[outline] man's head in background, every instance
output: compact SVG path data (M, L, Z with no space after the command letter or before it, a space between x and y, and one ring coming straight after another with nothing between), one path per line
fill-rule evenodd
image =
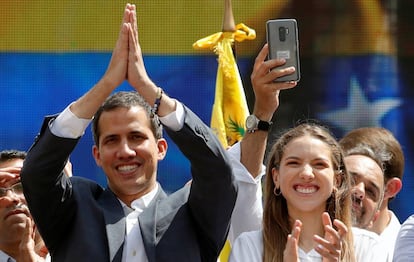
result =
M25 230L27 218L31 215L28 210L20 181L20 170L23 165L23 162L26 156L26 152L15 150L6 150L0 152L0 249L12 257L17 257L18 249L23 234Z
M379 208L378 214L375 220L368 229L379 234L386 228L391 218L389 214L388 204L398 193L402 187L402 178L404 170L404 155L400 144L390 131L384 128L378 127L363 127L351 131L340 140L340 143L344 151L345 155L349 155L350 152L355 151L355 148L362 145L369 148L374 152L379 153L380 161L382 163L384 186L384 194L382 202Z

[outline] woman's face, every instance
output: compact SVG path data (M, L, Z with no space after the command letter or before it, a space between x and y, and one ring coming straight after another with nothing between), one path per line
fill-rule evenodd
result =
M286 146L280 162L279 171L275 168L272 170L273 180L277 188L281 188L280 189L287 202L289 214L295 216L309 212L322 213L326 208L326 202L333 190L335 173L332 161L332 155L331 148L324 142L316 138L306 135L292 140Z

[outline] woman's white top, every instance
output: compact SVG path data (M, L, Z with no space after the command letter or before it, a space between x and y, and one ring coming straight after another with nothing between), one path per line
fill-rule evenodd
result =
M262 262L263 256L263 245L262 230L256 231L246 232L240 235L235 241L233 245L229 260L229 262ZM365 262L374 261L381 261L377 260L375 251L378 247L379 243L377 235L369 231L357 228L351 228L354 236L354 247L357 261ZM322 262L322 256L313 249L307 253L300 248L298 254L300 262Z

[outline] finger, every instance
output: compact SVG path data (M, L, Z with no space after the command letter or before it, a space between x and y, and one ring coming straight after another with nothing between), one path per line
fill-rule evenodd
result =
M285 261L298 261L298 250L299 240L302 224L300 220L295 220L295 222L292 227L292 232L288 236L286 246L283 254L284 260Z
M325 230L325 234L324 238L314 234L314 241L318 244L315 248L316 251L326 258L336 261L340 258L342 247L342 238L347 232L346 226L342 222L338 220L334 220L334 224L338 227L338 231L333 227L330 219L328 215L323 215L322 218Z
M137 51L138 43L138 35L137 20L136 15L135 4L134 7L131 11L131 21L129 31L129 40L130 52L131 50L133 54L134 53Z
M0 183L4 184L5 187L7 183L8 184L12 183L9 181L15 180L20 178L15 174L7 173L0 173Z
M253 71L257 70L257 69L265 60L268 54L268 44L265 44L262 48L261 50L257 56L255 60L254 67L253 66Z
M118 41L116 45L120 47L118 48L122 48L122 50L127 50L128 46L129 32L129 27L130 27L128 23L124 23L121 29L120 34Z
M32 227L32 223L30 218L28 217L26 217L26 222L25 229L22 235L22 238L20 244L20 249L25 250L30 249L30 245L33 244L32 241L32 233L33 235Z
M330 217L328 213L327 212L323 212L322 215L322 224L324 225L325 231L325 239L330 240L328 241L336 243L338 241L339 241L337 232L332 227L332 222Z
M138 34L137 31L138 33L137 23L136 8L135 4L132 4L131 7L131 21L130 19L132 26L132 30L133 28L134 33L136 33L136 37L138 38Z
M129 10L125 10L124 15L122 20L121 29L118 38L115 49L119 49L123 51L123 50L127 50L128 44L128 23L128 17L130 12Z
M276 68L285 64L286 62L286 60L284 59L271 59L266 61L266 65L270 68ZM295 67L291 66L291 67L295 69Z
M128 36L128 25L130 21L130 15L131 11L128 9L128 5L130 4L127 4L126 8L125 8L123 17L122 19L121 28L118 39L116 45L119 46L125 47L125 41L126 43L126 47L128 44L128 40L127 42Z
M135 62L136 59L135 58L134 53L135 55L137 51L137 47L138 43L136 32L135 34L132 24L130 24L128 29L129 37L129 62ZM135 59L132 59L133 57ZM131 57L132 55L132 58Z
M256 70L252 76L256 78L255 81L256 79L257 84L263 83L264 84L285 84L278 86L277 90L286 89L292 87L296 85L296 81L282 82L274 82L279 78L288 75L294 72L294 68L293 67L289 67L284 69L276 69L270 70L271 68L267 65L264 62L263 65Z
M341 239L341 237L339 233L333 227L326 225L324 229L325 229L325 235L324 239L331 245L333 249L336 249L340 247ZM327 248L329 248L328 246Z
M293 237L299 241L300 233L301 233L302 223L300 220L295 220L295 221L291 234Z
M335 228L331 225L328 224L324 226L325 232L325 239L329 240L331 243L335 244L340 245L340 244L342 240L348 232L348 229L346 225L341 221L337 219L335 219L333 224L334 224L336 228Z
M125 8L122 20L121 27L123 27L123 24L128 23L130 23L130 16L131 10L129 8L129 4L127 4Z
M285 76L293 74L296 71L294 67L288 67L281 69L276 68L278 67L269 67L268 65L268 70L270 70L268 74L268 75L271 79L271 81L277 81L277 79L282 77Z
M35 239L36 239L36 234L38 234L38 232L36 228L36 225L33 220L30 220L30 221L33 225L31 229L32 234L32 238Z
M66 176L71 177L73 176L72 167L72 162L71 164L70 160L68 160L63 170L63 172L64 172Z
M327 226L332 226L332 222L330 217L328 213L327 212L323 212L322 215L322 222L324 226L329 225Z
M295 256L297 256L297 246L298 240L290 234L289 233L287 240L284 252L284 261L295 261Z
M330 250L321 244L319 244L315 246L315 251L317 251L321 256L325 258L329 261L340 261L341 255L341 251L340 249ZM325 262L325 259L324 260Z
M290 89L295 87L296 85L297 87L297 83L296 81L282 82L273 82L273 81L269 84L271 89L271 90L275 92L277 91Z
M259 76L267 76L272 78L267 80L267 82L268 82L272 81L279 77L293 73L295 71L294 67L289 67L282 69L276 69L281 65L285 64L286 61L282 59L280 60L275 59L266 61L265 62L261 52L256 59L255 67L255 73L256 71Z
M132 10L136 7L135 6L134 4L127 3L126 6L127 9Z
M342 246L340 242L334 244L323 238L317 235L314 235L314 241L318 244L315 246L315 250L324 257L327 258L331 259L336 258L333 260L337 260L339 259L341 254Z
M334 224L336 227L340 237L340 241L341 240L348 234L348 227L341 221L337 219L335 219L334 222Z
M7 167L3 168L0 168L0 175L14 175L12 176L20 175L21 169L21 167Z
M13 170L9 170L7 171L3 169L4 170L0 171L0 187L9 187L16 183L20 181L20 177L19 173L15 173L15 171ZM18 172L20 172L19 170Z

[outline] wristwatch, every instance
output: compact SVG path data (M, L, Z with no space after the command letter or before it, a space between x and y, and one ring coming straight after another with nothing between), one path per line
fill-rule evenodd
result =
M269 131L271 126L274 123L270 121L268 121L270 122L261 120L254 115L252 114L253 115L249 115L246 119L246 124L245 122L247 132L249 133L253 133L258 130L267 131Z

